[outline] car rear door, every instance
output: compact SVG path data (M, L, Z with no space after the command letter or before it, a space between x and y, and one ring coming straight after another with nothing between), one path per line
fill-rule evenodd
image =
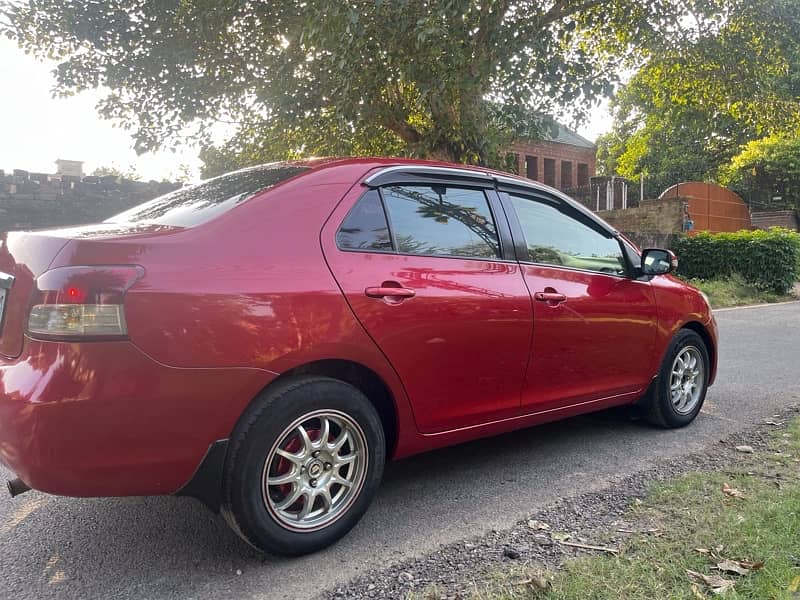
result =
M606 399L623 402L647 387L655 371L658 358L654 356L657 325L657 309L653 292L648 281L632 279L630 266L621 242L613 233L584 212L562 199L544 192L511 190L499 192L511 225L524 278L533 298L534 316L533 346L523 394L523 410L534 412Z
M397 371L411 401L419 429L427 433L455 429L519 414L521 390L529 355L532 332L532 310L530 297L514 256L509 230L491 180L487 177L438 177L411 170L379 178L371 187L358 186L342 202L322 232L322 242L327 261L354 313Z

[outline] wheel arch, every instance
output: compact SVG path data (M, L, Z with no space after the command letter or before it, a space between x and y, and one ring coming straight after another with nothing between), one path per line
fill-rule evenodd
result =
M392 456L398 440L399 434L398 415L396 403L389 387L376 372L360 363L351 360L339 359L321 359L297 366L283 373L268 385L265 389L290 377L317 375L339 380L354 386L365 395L375 408L381 420L386 441L386 457Z
M714 338L709 330L701 323L697 321L689 321L682 326L681 329L688 329L695 332L700 336L704 343L709 356L709 360L711 367L711 371L708 385L710 386L713 382L716 375L717 355L717 350Z

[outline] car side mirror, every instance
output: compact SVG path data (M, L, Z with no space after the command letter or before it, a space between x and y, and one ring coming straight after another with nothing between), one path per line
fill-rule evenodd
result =
M646 275L663 275L675 271L678 266L678 258L671 250L651 248L643 251L641 257L641 272Z

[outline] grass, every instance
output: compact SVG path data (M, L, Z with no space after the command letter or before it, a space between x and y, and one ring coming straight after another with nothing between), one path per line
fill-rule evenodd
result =
M792 295L784 295L758 289L747 283L739 276L735 275L728 278L720 279L691 279L687 282L705 293L709 296L712 307L717 308L754 304L779 302L797 299Z
M540 600L584 600L595 599L632 600L709 598L713 597L747 599L800 599L800 457L800 422L799 418L785 431L777 434L769 450L747 455L725 472L693 473L655 488L642 503L632 508L627 520L637 524L636 530L657 528L661 535L634 534L621 546L619 555L591 555L570 561L558 573L542 574L550 581L550 590L542 591L520 583L534 574L529 568L496 572L475 591L474 598L490 600L533 598ZM731 575L712 569L723 558L742 561L764 561L763 568L746 575ZM708 586L691 582L686 569L709 575L718 575L735 582L733 588L716 596ZM743 493L744 497L732 497L721 492L725 484ZM695 549L705 549L716 553L716 559Z

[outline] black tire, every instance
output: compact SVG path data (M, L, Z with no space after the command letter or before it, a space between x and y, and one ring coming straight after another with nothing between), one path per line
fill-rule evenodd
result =
M647 394L640 403L643 417L650 423L665 428L679 428L690 424L696 417L702 408L708 387L708 382L710 363L707 349L703 340L695 331L688 329L682 329L673 338L666 352L658 377ZM696 348L702 361L702 386L698 398L691 410L680 412L673 403L671 397L671 377L673 364L679 354L690 348Z
M286 379L267 389L253 403L241 418L231 437L225 468L222 513L235 532L256 549L273 554L295 556L315 552L339 540L353 528L367 510L380 484L386 458L385 437L380 417L366 396L356 388L344 382L326 377L313 376ZM360 428L365 445L365 465L362 470L360 490L353 493L334 522L310 531L290 530L286 523L282 524L273 504L268 508L263 484L265 475L271 467L266 466L267 457L285 435L285 430L298 420L317 411L328 411L346 416Z

